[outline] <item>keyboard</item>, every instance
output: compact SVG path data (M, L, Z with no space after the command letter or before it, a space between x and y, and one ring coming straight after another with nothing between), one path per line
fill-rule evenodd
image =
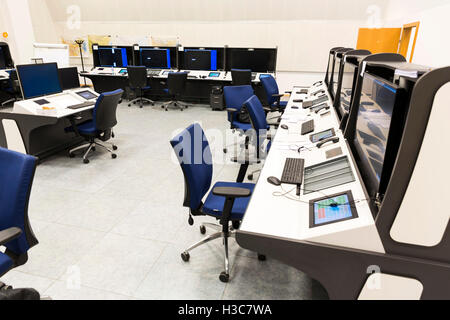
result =
M305 135L314 131L315 129L315 125L314 120L310 120L310 121L305 122L302 124L301 133L303 135Z
M304 163L305 163L304 159L296 158L287 158L285 164L281 180L282 183L285 184L301 185L303 183L304 167Z
M74 110L83 108L88 107L94 105L95 105L96 101L88 101L86 102L74 105L68 106L67 109L72 109Z
M160 74L161 70L147 70L148 77L149 76L158 76Z

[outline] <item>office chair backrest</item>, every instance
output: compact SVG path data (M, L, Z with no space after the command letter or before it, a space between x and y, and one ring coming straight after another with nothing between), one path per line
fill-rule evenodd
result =
M128 66L127 69L130 86L132 88L143 88L147 86L147 68L144 66Z
M242 86L230 86L224 87L224 95L225 99L226 107L235 109L239 111L247 100L254 95L254 89L249 85ZM238 112L233 113L233 118L228 118L229 122L237 120L237 116Z
M170 141L180 164L185 178L185 193L184 206L196 211L201 208L203 198L210 188L213 174L212 155L206 138L203 130L199 124L195 123L190 126Z
M58 68L58 71L61 82L62 89L64 90L68 90L80 87L80 83L78 73L78 68L76 67L69 67L65 68Z
M20 83L18 79L17 71L14 69L9 71L10 79L9 78L11 88L12 88L15 93L20 93L21 91L20 87Z
M117 124L116 113L117 107L120 100L124 91L121 89L110 92L102 93L99 97L94 108L93 115L93 119L95 123L96 129L99 131L105 131L113 128Z
M232 80L232 85L234 86L251 85L252 83L252 71L248 69L233 69L231 70Z
M185 91L186 84L188 75L187 72L170 72L168 75L168 82L167 82L169 94L173 96L178 96L182 95Z
M274 77L270 75L267 75L267 76L260 78L260 80L264 89L266 93L267 101L269 106L274 104L277 100L278 99L272 95L278 95L279 93L279 89L276 81Z
M256 142L257 158L260 159L260 149L262 144L267 136L267 132L268 126L266 118L266 114L264 110L263 106L257 96L253 95L250 99L247 100L244 104L248 111L250 115L251 123L256 135Z
M22 234L17 238L6 244L7 251L13 254L19 260L15 262L21 264L26 263L27 257L27 251L38 243L38 242L31 228L28 216L28 204L37 162L35 157L2 148L0 148L0 230L16 227L22 229Z

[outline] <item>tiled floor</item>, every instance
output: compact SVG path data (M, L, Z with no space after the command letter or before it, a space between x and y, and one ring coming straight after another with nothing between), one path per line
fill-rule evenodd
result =
M119 147L117 160L112 160L106 152L98 149L87 166L79 158L71 159L64 153L47 160L38 166L31 196L29 211L32 226L40 243L30 251L28 263L8 273L1 280L16 287L34 287L43 295L56 299L310 299L327 297L321 286L301 272L271 259L264 262L258 261L255 253L241 249L233 239L230 246L231 280L227 285L217 279L223 267L223 243L219 240L192 251L190 263L183 263L179 254L187 247L202 237L198 229L200 221L213 221L207 217L197 218L194 228L187 224L188 210L182 207L184 181L179 165L173 161L169 140L177 130L183 129L195 121L200 122L205 130L221 128L223 132L228 126L225 112L214 112L204 106L194 106L185 111L173 110L166 112L158 107L128 108L124 102L119 108L115 142ZM239 168L233 164L222 164L222 143L212 143L213 154L217 154L213 180L235 180Z

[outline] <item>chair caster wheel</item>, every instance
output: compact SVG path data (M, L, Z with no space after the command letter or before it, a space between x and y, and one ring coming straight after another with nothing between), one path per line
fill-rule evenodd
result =
M94 147L91 149L94 153L96 150L96 148Z
M71 153L69 153L69 157L71 158L74 158L75 156L75 154Z
M131 107L131 104L128 104L128 107Z
M225 147L223 150L223 153L227 153L228 151Z
M184 262L188 262L190 258L190 254L187 252L183 252L181 255L181 257Z
M85 164L89 164L90 161L88 159L84 159L83 162Z
M258 254L258 260L261 261L266 261L266 256L262 254Z
M117 146L113 146L113 150L118 150L118 147Z
M115 154L113 154L111 155L112 159L116 159L117 157L117 155Z
M153 106L155 106L155 103L150 104Z
M168 110L169 109L164 110L167 112Z
M248 180L252 181L254 177L251 173L249 176L248 174Z
M232 225L235 230L238 230L240 226L240 221L232 221Z
M229 274L228 274L224 272L222 272L219 277L220 281L224 283L228 283L229 281Z
M190 216L188 220L188 223L191 227L194 223L194 219Z
M202 235L206 234L206 230L205 226L200 226L200 232Z

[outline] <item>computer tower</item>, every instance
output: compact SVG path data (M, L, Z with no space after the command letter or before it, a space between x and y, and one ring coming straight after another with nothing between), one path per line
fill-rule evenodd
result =
M214 86L211 91L210 98L210 103L212 110L214 110L221 111L225 109L224 96L223 92L223 88L219 86Z

